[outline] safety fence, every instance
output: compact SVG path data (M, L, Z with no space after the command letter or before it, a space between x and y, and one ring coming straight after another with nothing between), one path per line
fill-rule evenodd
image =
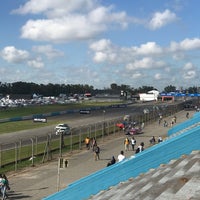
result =
M79 180L74 182L64 189L48 197L44 198L44 200L53 200L60 199L71 200L75 199L79 200L88 198L92 195L96 194L101 191L109 189L111 186L116 185L131 178L135 178L142 173L145 173L151 169L159 167L162 164L167 164L170 160L179 158L182 155L189 154L195 150L200 150L200 142L199 138L200 128L199 126L197 126L177 136L171 138L153 146L136 155L121 162L105 168Z
M121 135L125 133L115 125L124 120L122 115L122 117L116 118L109 120L105 120L84 126L73 128L71 130L70 135L65 135L61 134L57 136L55 133L46 133L45 136L33 136L28 139L20 139L14 143L0 144L0 172L2 173L8 171L15 170L15 171L21 168L29 166L33 166L39 163L43 163L50 160L60 157L62 157L63 153L70 152L77 150L81 150L86 147L84 141L86 137L99 139L103 141L105 137L111 135L116 137ZM184 108L182 104L175 104L167 107L153 107L149 113L145 113L135 114L130 115L130 121L134 121L141 125L142 123L146 125L155 121L158 119L161 112L163 117L165 117L173 115Z

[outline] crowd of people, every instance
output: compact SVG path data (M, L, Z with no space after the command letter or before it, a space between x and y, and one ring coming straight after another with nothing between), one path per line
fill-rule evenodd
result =
M136 149L135 146L137 142L134 136L130 137L132 138L127 137L125 138L124 143L124 147L125 151L127 151L132 150L135 154L143 151L144 149L144 142L141 142ZM87 150L89 150L91 149L94 154L94 160L96 161L100 160L100 148L97 144L97 142L96 138L93 137L93 138L86 137L85 140L85 146ZM116 159L113 155L107 164L107 166L109 166L115 164L116 162L120 162L124 160L126 158L123 150L122 149Z
M90 150L90 147L94 153L94 157L95 161L100 160L100 148L97 144L97 141L95 137L94 136L91 140L88 136L85 138L85 143L87 151L88 150Z
M116 163L116 162L120 162L124 160L126 158L125 153L125 152L129 151L133 151L133 155L141 152L144 151L144 146L145 146L144 142L140 142L136 147L137 142L135 137L133 136L126 136L123 142L124 146L124 150L121 150L116 159L114 155L112 156L107 164L107 166L110 166ZM94 159L95 161L100 160L100 149L95 138L92 138L86 137L85 140L86 149L92 149L92 150L94 153ZM163 142L163 140L161 136L158 136L157 138L154 136L152 136L150 140L149 139L150 145L154 145L157 143ZM160 116L159 121L159 126L163 120L163 127L168 126L168 125L165 119L164 122L162 116ZM176 116L173 116L171 122L172 125L175 124L177 119Z
M162 117L161 115L158 121L159 125L162 123L163 120L163 125L164 127L168 127L169 123L170 125L170 127L173 127L177 122L177 118L175 114L171 119L170 123L166 122L168 121L162 119ZM190 115L188 111L186 114L186 118L189 119L190 117ZM200 109L198 109L198 113L199 111Z

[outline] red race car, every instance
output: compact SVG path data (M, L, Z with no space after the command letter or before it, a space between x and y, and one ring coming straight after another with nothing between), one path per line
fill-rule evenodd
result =
M117 123L116 126L121 129L124 129L125 127L126 126L122 123Z

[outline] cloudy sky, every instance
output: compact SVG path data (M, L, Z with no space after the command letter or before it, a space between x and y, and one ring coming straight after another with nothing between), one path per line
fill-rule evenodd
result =
M67 84L87 84L99 89L106 87L110 87L111 82L118 85L125 84L135 88L143 86L152 86L160 90L169 85L186 88L200 85L199 79L200 71L200 28L199 21L200 17L199 6L199 0L91 0L3 0L0 10L0 82L5 82L10 83L18 81L40 83L46 84L50 83Z

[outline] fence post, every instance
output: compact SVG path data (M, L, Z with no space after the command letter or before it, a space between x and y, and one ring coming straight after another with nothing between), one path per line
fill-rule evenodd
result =
M37 146L38 148L38 138L39 137L35 136L35 155L37 155L38 151Z
M17 143L15 143L15 171L17 171L17 167L18 157L18 150Z
M59 147L60 151L59 155L60 154L59 156L62 157L62 146L63 134L64 133L60 132L60 149Z
M89 130L90 128L90 139L92 135L92 127L91 126L93 125L90 125Z
M102 141L104 141L104 121L102 124Z
M72 132L71 130L70 141L70 150L72 153L73 149L72 151L73 147L73 141Z
M79 150L81 150L81 132L79 128L79 134L78 132L79 140Z
M2 145L0 143L0 169L2 166Z
M32 161L31 159L32 163L32 166L34 166L34 142L32 138L29 140L31 140L32 146Z
M21 154L22 144L22 140L20 138L19 142L19 146L18 155L18 161L21 161Z
M96 137L97 132L96 134L97 131L97 123L95 123L95 128L94 126L95 131L94 129L95 135L95 139Z
M114 119L113 124L113 128L114 134L116 137L116 124Z

